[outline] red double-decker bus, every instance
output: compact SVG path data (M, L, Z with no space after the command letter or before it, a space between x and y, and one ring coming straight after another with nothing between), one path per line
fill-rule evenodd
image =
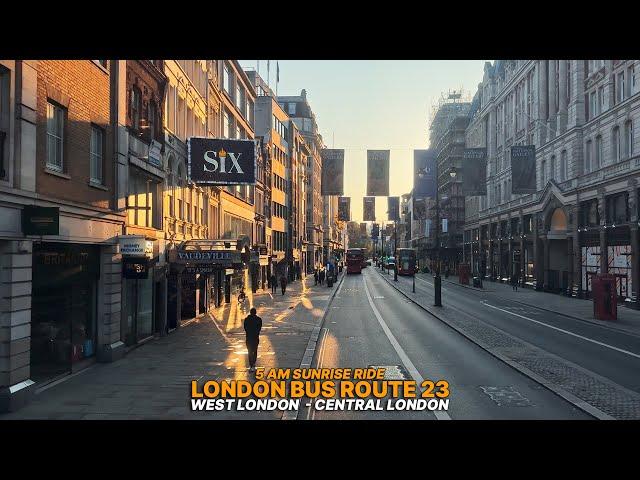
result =
M414 249L406 248L397 248L397 261L398 275L415 275L416 257L416 252Z
M364 249L358 248L354 248L352 249L348 249L346 253L346 257L347 273L361 273L364 261Z

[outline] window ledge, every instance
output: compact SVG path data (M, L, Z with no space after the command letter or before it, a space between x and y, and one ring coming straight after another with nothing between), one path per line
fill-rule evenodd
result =
M71 176L65 173L54 170L48 167L45 167L44 171L45 173L60 177L69 180L71 179Z
M108 188L104 185L100 183L94 181L90 181L88 184L90 187L106 191L108 191Z
M109 72L108 69L104 67L104 66L100 64L98 60L92 60L92 61L94 64L95 65L106 74L110 73Z

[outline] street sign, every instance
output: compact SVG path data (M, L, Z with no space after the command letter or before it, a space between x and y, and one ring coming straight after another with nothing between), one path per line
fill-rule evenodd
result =
M30 205L24 205L22 212L22 230L24 235L59 235L59 207L42 207Z

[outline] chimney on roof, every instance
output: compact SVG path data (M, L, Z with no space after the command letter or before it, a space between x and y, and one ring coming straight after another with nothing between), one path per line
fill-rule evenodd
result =
M306 89L304 89L301 91L301 95L304 100L306 100Z

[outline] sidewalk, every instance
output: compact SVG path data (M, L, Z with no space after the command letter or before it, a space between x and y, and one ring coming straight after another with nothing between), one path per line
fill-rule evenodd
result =
M457 278L452 276L449 280L442 277L443 282L456 285L462 288L468 288L478 291L483 291L493 294L506 300L517 302L540 309L602 326L627 332L636 335L640 335L640 310L636 310L626 307L622 304L618 304L617 313L618 317L616 321L604 321L595 319L593 313L593 301L564 296L559 294L537 291L531 288L518 287L518 291L513 291L511 285L498 282L483 281L483 289L476 288L458 283ZM432 278L431 274L418 274L424 278Z
M232 303L189 321L170 335L158 338L131 351L121 360L108 364L97 363L77 374L66 377L63 382L45 387L30 404L16 412L0 415L0 420L11 419L281 419L282 411L264 412L191 412L190 407L190 380L249 379L247 354L241 320L249 313L241 315L235 299ZM289 285L285 296L261 292L253 298L263 322L257 365L267 367L299 367L313 331L318 328L331 298L337 287L313 286L313 276L303 281L296 281Z

